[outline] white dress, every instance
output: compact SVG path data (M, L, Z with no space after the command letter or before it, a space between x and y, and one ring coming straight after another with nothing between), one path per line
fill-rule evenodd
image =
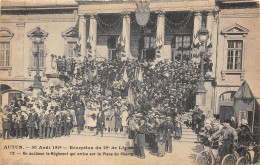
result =
M97 122L96 118L98 111L92 110L88 110L87 115L88 125L86 126L92 127L96 127L96 122ZM92 119L94 118L92 117L94 113L95 115L95 119Z
M123 111L122 116L122 125L123 127L127 126L127 122L128 112L127 111Z

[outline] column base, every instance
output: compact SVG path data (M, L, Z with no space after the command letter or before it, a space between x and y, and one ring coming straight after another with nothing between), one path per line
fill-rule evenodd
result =
M196 105L199 106L205 106L206 104L206 91L198 91L196 95Z

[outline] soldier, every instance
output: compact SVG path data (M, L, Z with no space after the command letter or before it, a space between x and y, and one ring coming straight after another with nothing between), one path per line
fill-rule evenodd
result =
M36 123L38 119L38 116L36 112L35 114L35 109L31 108L33 109L30 109L30 112L28 116L28 124L27 122L28 128L29 138L32 139L36 138L35 137L35 128L37 123Z

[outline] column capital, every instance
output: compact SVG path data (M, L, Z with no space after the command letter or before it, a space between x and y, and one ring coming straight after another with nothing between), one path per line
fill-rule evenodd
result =
M207 11L207 16L213 16L213 14L214 16L213 11L209 11L208 13Z
M79 18L84 18L86 16L83 14L78 14Z
M201 16L202 15L200 11L195 11L194 14L196 16Z
M129 16L131 12L127 11L124 11L120 14L122 14L124 18L126 18L131 17Z
M158 17L164 17L166 13L166 12L162 10L158 10L154 12L158 14Z

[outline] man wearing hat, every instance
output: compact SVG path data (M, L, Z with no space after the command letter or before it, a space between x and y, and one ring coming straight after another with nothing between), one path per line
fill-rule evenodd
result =
M18 128L16 130L16 137L17 139L19 135L21 137L19 138L23 138L24 132L23 134L24 131L25 119L23 115L22 114L21 110L20 110L18 111L17 112L16 121L18 125Z
M3 136L4 141L6 137L7 134L7 139L10 139L10 132L11 128L12 116L11 114L6 114L8 115L4 115L2 119Z
M36 113L34 108L32 108L31 107L30 112L28 116L28 131L29 137L30 139L34 139L35 137L35 128L37 124L38 117L37 113Z
M84 127L85 122L84 119L84 112L82 107L80 106L78 106L75 114L76 115L77 125L78 134L80 134Z
M225 155L230 154L232 154L233 144L233 142L238 140L238 137L237 132L234 128L230 126L231 121L230 119L226 119L223 124L224 124L224 127L218 131L213 134L209 139L209 141L212 141L212 139L216 139L220 137L221 135L222 139L222 145L220 146L221 148L221 153L219 153L221 160L223 159Z
M45 125L44 127L45 121L45 111L41 111L38 119L39 127L39 138L41 139L45 137Z
M134 143L136 147L135 150L135 154L139 157L143 159L145 158L144 148L145 144L145 135L147 132L148 127L147 126L145 122L146 120L145 118L141 118L140 121L140 125L138 130L137 133L136 137L134 139Z
M56 117L53 110L51 110L49 115L48 116L48 120L49 122L47 126L48 126L47 129L47 138L53 138L53 135L56 124Z
M166 137L166 141L164 142L166 142L165 149L166 152L170 152L171 154L172 150L172 136L174 129L174 125L172 121L172 119L169 115L168 117L167 115L166 120L163 124L163 128L165 132Z
M101 137L103 137L103 131L105 123L105 119L104 110L103 112L100 106L99 113L97 115L97 127L96 134L94 135L98 135L100 130L101 133Z

